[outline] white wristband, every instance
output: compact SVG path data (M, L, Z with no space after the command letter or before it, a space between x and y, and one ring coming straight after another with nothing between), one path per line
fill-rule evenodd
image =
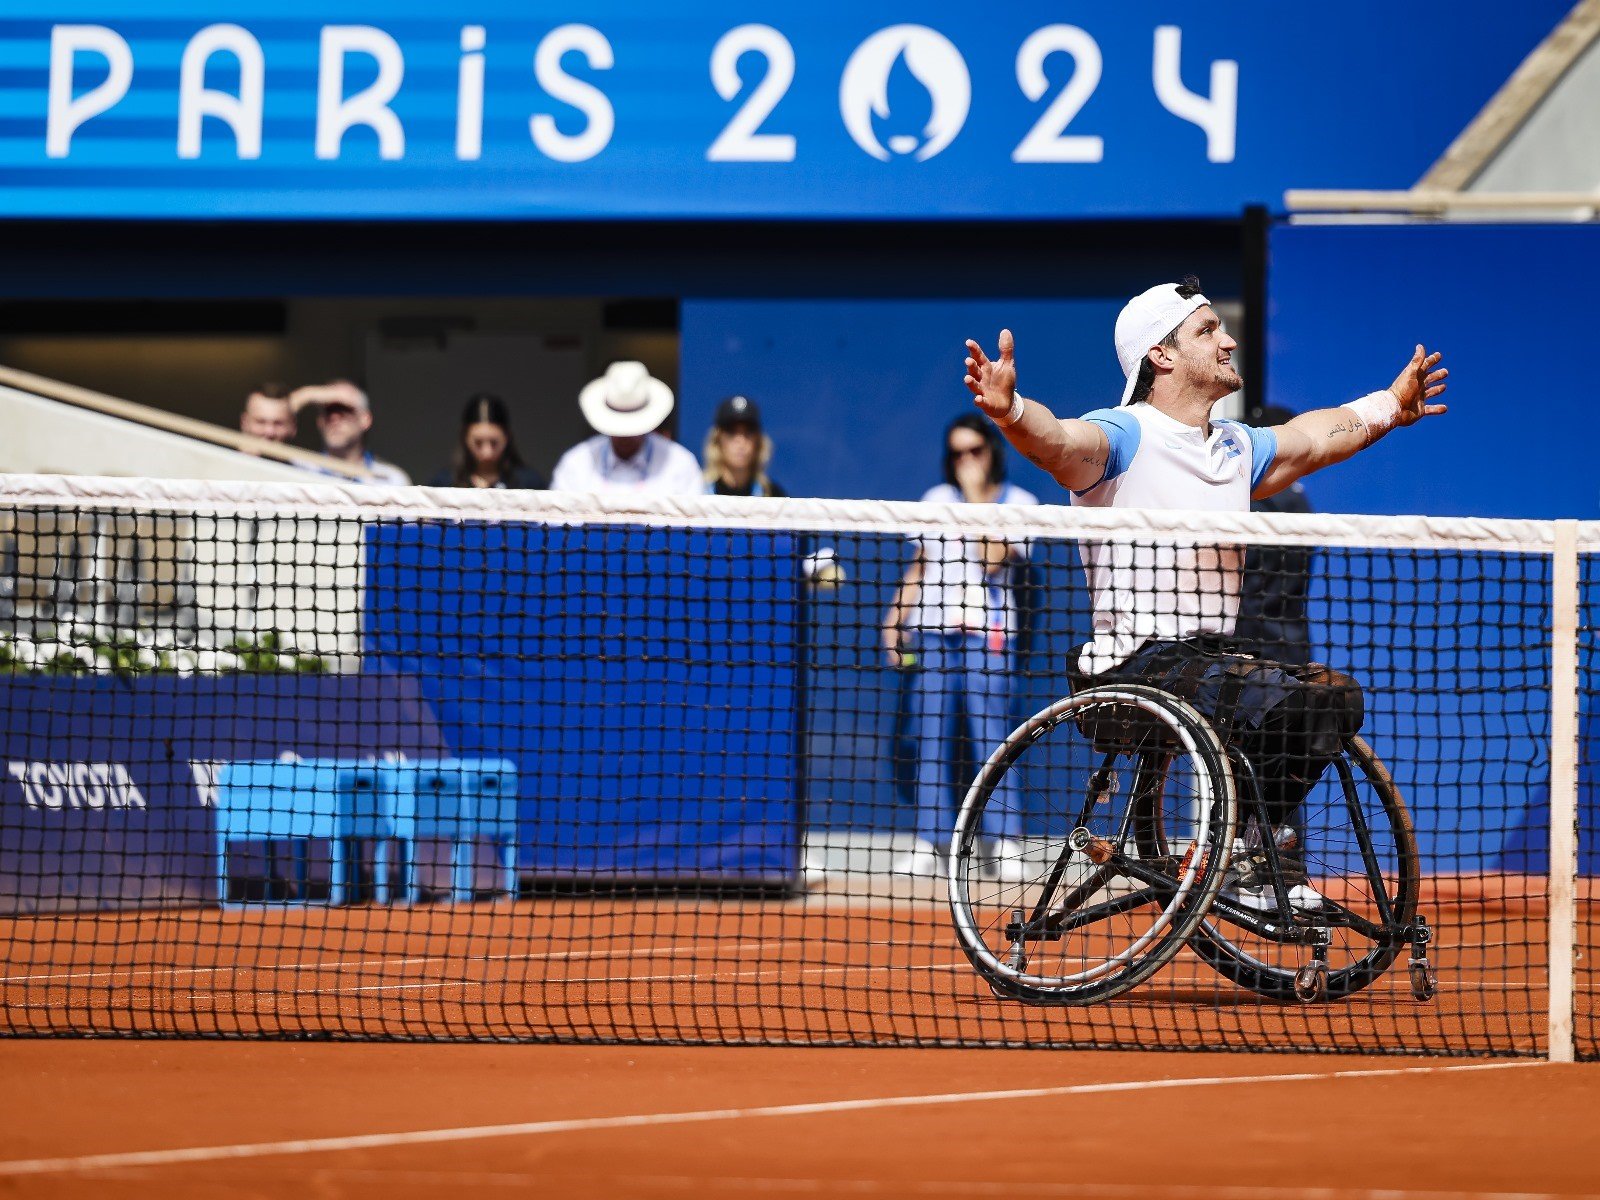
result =
M1024 399L1019 394L1014 396L1014 401L1012 407L1004 417L991 417L996 425L1003 428L1014 424L1022 418L1024 411Z
M1349 409L1357 415L1368 429L1368 445L1393 429L1398 422L1401 410L1399 402L1392 392L1386 389L1369 394L1342 406Z

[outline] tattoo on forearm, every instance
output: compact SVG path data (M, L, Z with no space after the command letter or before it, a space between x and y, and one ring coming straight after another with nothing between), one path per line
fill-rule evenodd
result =
M1033 464L1043 469L1047 469L1047 460L1041 452L1031 449L1027 449L1019 448L1024 457Z
M1332 438L1345 433L1359 433L1365 430L1365 424L1357 418L1341 421L1329 430L1327 437Z

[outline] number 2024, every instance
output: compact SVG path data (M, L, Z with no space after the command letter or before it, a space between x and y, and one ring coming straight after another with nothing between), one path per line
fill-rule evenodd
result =
M1054 54L1066 54L1073 60L1073 73L1012 152L1011 159L1019 163L1091 163L1103 160L1104 139L1093 134L1069 134L1065 131L1098 87L1104 69L1100 46L1087 31L1072 25L1054 24L1036 30L1021 44L1014 63L1018 85L1030 102L1043 99L1050 87L1043 65ZM707 151L709 161L782 162L795 160L797 142L793 135L760 131L793 82L796 58L791 43L775 27L749 23L726 32L713 49L710 65L712 83L723 100L734 101L744 86L737 65L747 53L761 54L767 66L761 78ZM1223 59L1210 64L1210 94L1202 95L1189 90L1181 80L1181 30L1173 25L1155 29L1152 74L1155 96L1168 112L1200 128L1205 134L1209 162L1230 163L1236 153L1238 63Z

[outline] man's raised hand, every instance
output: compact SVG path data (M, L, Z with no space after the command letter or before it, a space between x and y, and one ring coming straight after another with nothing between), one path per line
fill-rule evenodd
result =
M1437 367L1443 356L1440 352L1429 353L1419 344L1409 362L1389 389L1399 403L1400 413L1396 424L1407 427L1426 417L1446 413L1448 405L1427 403L1446 390L1447 369Z
M999 358L995 360L989 359L975 340L966 341L968 356L965 361L966 372L964 382L975 398L975 405L989 418L1004 418L1010 411L1014 402L1017 376L1014 359L1014 340L1010 330L1005 329L1000 332L998 342Z

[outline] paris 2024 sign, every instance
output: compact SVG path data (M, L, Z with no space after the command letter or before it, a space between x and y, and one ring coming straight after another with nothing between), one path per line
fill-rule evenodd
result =
M0 216L144 218L1023 218L1234 215L1247 203L1279 204L1285 187L1409 187L1567 10L1566 0L1497 6L1469 22L1444 0L1358 0L1336 7L1239 0L1193 5L910 4L883 22L864 4L779 5L712 0L672 5L464 0L454 5L307 0L14 0L0 18Z

